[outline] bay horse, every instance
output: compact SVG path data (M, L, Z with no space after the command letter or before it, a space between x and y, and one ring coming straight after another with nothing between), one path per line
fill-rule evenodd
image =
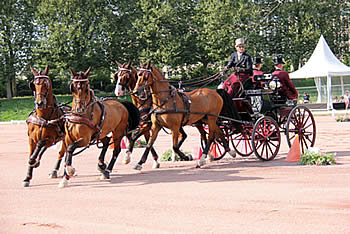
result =
M74 151L79 147L86 147L95 141L97 145L100 141L103 145L98 161L98 168L101 173L101 179L109 179L114 165L121 150L120 145L122 139L129 131L137 128L139 123L139 110L130 102L120 102L114 99L100 99L95 96L93 90L90 89L88 76L90 72L91 68L90 66L86 72L74 72L71 67L70 70L72 77L72 81L70 88L73 95L72 110L70 114L65 116L65 142L67 146L67 151L65 163L65 169L64 176L58 187L67 187L69 178L73 175L75 170L72 166L72 159ZM104 158L110 142L110 137L106 136L111 132L114 146L113 154L108 166L104 163Z
M64 122L63 118L64 113L70 110L70 107L66 106L58 105L55 96L53 95L52 84L51 80L48 75L49 69L49 65L47 65L44 71L37 72L34 68L30 67L31 71L35 78L29 84L30 89L34 92L35 98L35 108L29 115L26 121L28 127L29 145L29 163L27 175L23 182L23 187L29 187L33 174L33 169L38 167L42 156L46 150L46 149L62 140L64 136ZM66 151L66 145L63 143L59 152L58 160L54 169L50 174L50 178L57 178L57 171L58 171L63 157Z
M114 78L116 82L115 94L117 97L124 96L125 91L129 90L132 101L135 106L139 109L141 118L140 124L139 131L130 138L127 152L123 162L127 165L130 161L130 156L132 152L136 141L140 136L144 135L147 142L150 136L151 122L150 115L148 115L152 105L152 101L151 97L145 99L141 99L135 95L134 96L133 90L136 84L137 80L136 73L137 75L137 70L132 66L130 61L126 64L122 64L116 61L119 69L117 73L115 73ZM159 168L158 156L153 146L150 151L151 151L154 161L153 168ZM137 164L134 169L140 170L141 168Z
M199 162L198 167L203 166L211 144L217 136L223 143L225 149L231 156L235 157L235 152L231 150L221 130L218 126L216 122L220 113L224 112L233 114L230 115L236 119L240 119L238 112L234 107L231 98L228 98L227 93L205 88L194 90L185 94L178 91L173 87L169 85L163 74L155 67L150 65L149 61L145 66L141 61L138 73L138 79L134 91L140 98L144 98L147 94L144 90L149 88L151 93L153 109L151 119L152 121L151 136L144 153L142 157L147 157L150 149L154 143L161 128L165 127L171 130L173 145L173 149L177 155L184 160L190 160L190 158L180 151L180 147L183 142L183 138L179 140L180 129L185 125L207 123L209 130L208 139Z

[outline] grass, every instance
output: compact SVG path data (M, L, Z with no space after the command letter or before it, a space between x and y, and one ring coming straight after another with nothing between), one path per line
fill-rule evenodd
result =
M34 97L15 97L17 98L9 99L0 99L0 121L22 120L26 120L31 111L35 108L34 101ZM67 103L72 101L72 95L56 95L57 99L59 103ZM115 94L104 94L104 96L112 96ZM127 100L131 101L130 97L128 97Z

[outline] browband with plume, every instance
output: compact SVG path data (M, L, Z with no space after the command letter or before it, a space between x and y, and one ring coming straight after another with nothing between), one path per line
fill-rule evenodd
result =
M141 68L138 70L142 71L146 71L151 73L153 71L150 69Z
M70 79L74 82L79 82L90 81L88 79Z
M121 68L119 68L119 71L127 71L131 73L133 71L131 69Z
M38 75L33 77L35 78L33 79L42 78L50 78L46 75Z

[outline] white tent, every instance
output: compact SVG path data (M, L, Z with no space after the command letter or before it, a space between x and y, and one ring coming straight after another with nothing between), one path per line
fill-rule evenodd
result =
M290 74L290 79L310 78L314 78L318 94L318 98L317 102L321 102L322 98L322 83L326 83L326 87L325 93L327 105L327 109L332 109L332 77L339 80L340 78L340 84L342 87L342 92L344 92L344 87L343 76L350 76L350 68L341 62L333 53L330 49L322 34L318 43L313 53L307 63L302 67L298 70Z

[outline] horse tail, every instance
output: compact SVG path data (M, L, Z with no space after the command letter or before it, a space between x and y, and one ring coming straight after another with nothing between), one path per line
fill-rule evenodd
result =
M140 120L140 113L137 107L132 103L128 101L121 101L121 102L127 109L129 114L128 121L128 131L136 129L138 127Z
M223 100L223 106L220 115L226 117L231 118L237 120L241 120L241 116L240 116L234 103L232 100L232 97L223 89L218 89L216 90Z

